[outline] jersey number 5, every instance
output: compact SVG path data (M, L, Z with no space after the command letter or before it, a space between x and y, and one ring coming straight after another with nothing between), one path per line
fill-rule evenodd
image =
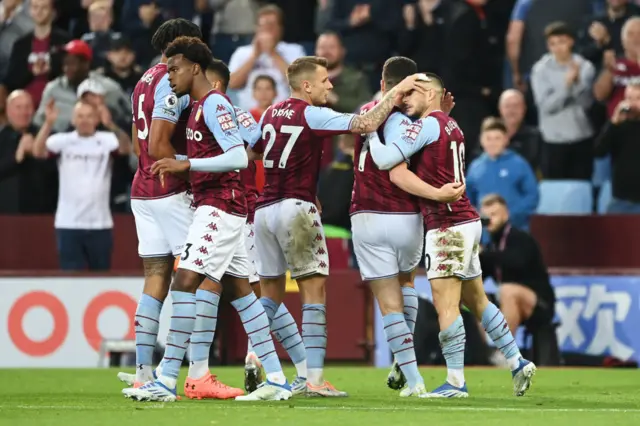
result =
M280 129L281 134L288 134L289 137L278 161L278 167L282 169L286 167L287 161L294 146L303 131L303 127L299 126L282 125ZM277 132L272 124L268 124L263 127L262 138L268 140L263 157L263 164L265 168L274 168L274 161L267 158L271 149L272 149L276 139Z
M450 145L450 149L452 150L454 173L454 182L460 182L465 183L465 144L459 144L455 141L451 141Z
M146 140L148 136L149 132L148 126L143 110L143 106L145 95L141 94L138 99L137 114L137 118L141 120L145 124L143 129L137 128L137 135L138 139Z

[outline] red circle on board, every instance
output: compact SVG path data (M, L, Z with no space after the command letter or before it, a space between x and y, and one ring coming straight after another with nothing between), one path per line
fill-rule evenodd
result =
M83 323L83 328L85 337L88 343L95 351L99 351L103 338L98 328L98 319L101 313L106 309L110 307L118 307L124 311L129 319L129 329L125 339L135 339L135 324L133 320L137 307L137 303L129 294L118 291L109 291L99 294L90 301L86 308Z

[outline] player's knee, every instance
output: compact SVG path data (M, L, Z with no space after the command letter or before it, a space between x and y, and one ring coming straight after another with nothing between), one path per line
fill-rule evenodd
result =
M209 279L206 279L200 284L199 289L219 294L222 294L223 289L221 284L213 281Z
M201 275L193 271L183 269L179 269L171 285L171 291L177 291L194 293L200 285L203 280Z
M259 281L251 283L251 287L257 298L260 298L261 296L261 289L260 282Z

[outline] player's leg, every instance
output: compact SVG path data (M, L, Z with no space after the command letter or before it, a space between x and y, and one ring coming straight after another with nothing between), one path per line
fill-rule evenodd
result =
M152 366L153 354L156 346L161 310L169 290L173 266L172 247L164 236L163 230L157 220L156 208L166 207L166 200L132 200L131 205L135 220L139 244L138 251L143 260L144 274L144 285L142 294L139 300L135 316L136 356L136 371L135 375L122 372L118 374L118 378L129 385L138 387L147 382L155 380Z
M466 258L470 257L473 246L473 239L463 233L458 225L447 229L435 229L427 232L425 244L427 275L431 285L434 305L438 314L440 329L439 338L442 350L447 366L447 379L444 385L437 388L428 395L432 397L468 397L464 376L464 358L466 339L466 335L462 318L459 307L461 299L461 281L459 277L465 273Z
M531 385L532 378L536 371L536 366L531 362L522 358L516 342L501 311L492 303L488 299L485 293L481 275L471 280L463 282L463 299L465 306L470 309L483 326L507 361L512 373L513 387L515 396L523 396Z
M282 370L271 335L268 316L263 305L257 298L248 281L248 260L244 237L244 221L238 222L235 217L229 216L228 221L229 228L233 228L236 235L235 245L228 247L231 254L225 276L225 290L230 296L232 305L237 311L254 351L265 369L267 380L253 392L245 396L237 396L237 400L247 401L270 400L286 400L292 396L290 387Z
M365 213L354 214L351 218L354 249L362 279L368 282L380 308L386 336L390 348L394 355L394 364L386 385L393 389L398 390L408 384L401 396L419 395L426 393L423 380L418 371L411 331L403 313L403 297L398 277L400 268L399 251L406 244L403 240L411 236L405 234L403 219L400 215ZM398 232L404 235L398 235L397 242L393 232ZM419 262L420 254L412 268ZM411 268L405 265L407 270Z
M289 355L296 368L297 375L291 385L294 395L304 392L306 388L307 367L306 358L306 353L297 324L284 303L280 303L277 311L270 320L270 324L273 335L283 346ZM260 282L257 272L257 250L255 246L255 232L253 223L246 223L245 228L245 245L249 262L249 281L257 297L261 299ZM259 360L254 352L249 339L247 355L245 362L245 389L249 392L253 392L258 384L262 382L259 365Z
M292 199L281 201L274 233L285 256L292 278L297 281L303 306L302 319L302 337L307 354L308 390L310 395L333 396L347 396L346 393L338 391L325 379L323 374L327 340L326 325L326 301L325 284L329 269L329 262L326 243L320 217L316 207L313 203Z
M207 274L215 253L218 242L214 240L209 241L203 238L209 231L208 224L220 218L212 218L210 214L212 207L202 206L196 210L193 220L180 261L178 269L170 289L172 300L172 313L165 352L162 364L162 371L157 380L137 389L126 389L122 392L128 397L138 400L162 401L171 402L176 400L176 384L182 362L187 348L187 344L194 329L196 318L196 291Z

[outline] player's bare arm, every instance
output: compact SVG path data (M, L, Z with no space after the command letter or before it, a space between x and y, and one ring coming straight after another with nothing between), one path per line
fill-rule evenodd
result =
M390 181L406 192L419 197L434 200L439 202L448 203L457 201L465 194L466 186L462 183L448 183L440 188L436 188L423 181L409 169L406 163L401 163L390 171Z
M168 158L162 158L154 163L151 167L151 172L154 174L158 174L162 175L166 173L170 173L174 174L181 173L189 171L190 166L190 162L187 160L180 160Z
M137 129L135 123L132 124L132 129L131 134L133 145L133 151L138 158L140 155L140 149L139 142L137 136Z
M149 136L149 155L154 159L159 160L165 158L175 158L176 152L171 143L171 138L174 132L176 124L166 120L158 119L153 119L150 127Z
M388 91L380 102L372 109L363 115L358 115L352 120L350 129L352 133L360 134L361 133L368 133L376 131L384 121L404 95L414 90L422 91L424 88L419 81L421 77L419 73L406 78L392 89Z

